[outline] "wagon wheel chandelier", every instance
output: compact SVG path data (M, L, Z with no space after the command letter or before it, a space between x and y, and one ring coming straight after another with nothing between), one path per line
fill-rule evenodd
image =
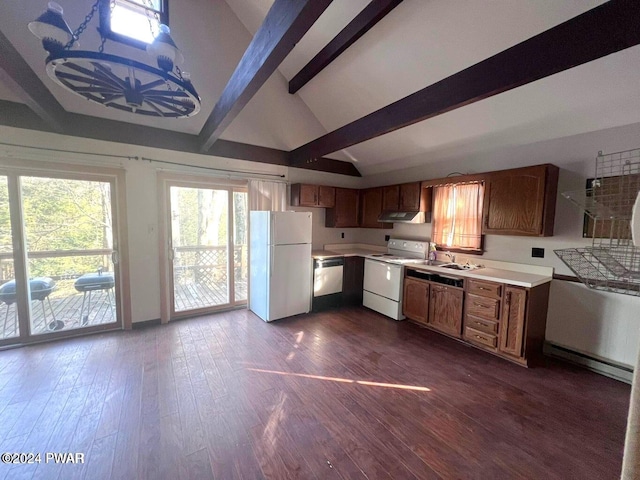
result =
M49 2L48 9L28 25L31 32L42 41L42 46L49 54L46 60L46 71L50 78L66 89L96 103L123 111L152 117L183 118L197 114L200 109L201 100L193 85L187 72L182 72L179 66L184 59L171 37L169 27L161 24L160 32L146 50L150 57L157 62L158 68L125 57L104 53L105 33L98 29L101 37L101 43L97 51L73 49L74 45L79 46L78 40L98 9L101 0L97 0L83 22L73 33L62 16L63 8L55 2Z

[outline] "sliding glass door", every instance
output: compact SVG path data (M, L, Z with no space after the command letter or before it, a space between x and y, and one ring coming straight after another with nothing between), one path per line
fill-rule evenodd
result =
M169 258L170 262L171 318L225 308L247 302L247 194L244 188L170 182L168 186L170 245Z
M15 287L15 273L12 230L9 199L9 184L7 175L2 175L0 178L0 319L2 330L0 330L0 342L20 336L20 329L17 319L17 311Z
M12 172L0 177L0 329L0 344L27 342L49 336L59 337L80 330L92 331L108 329L121 326L118 289L117 252L114 246L114 179L80 178L68 178Z

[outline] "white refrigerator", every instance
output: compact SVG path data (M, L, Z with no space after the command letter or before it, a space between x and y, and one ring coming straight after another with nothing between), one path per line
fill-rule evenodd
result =
M299 314L310 312L312 288L312 214L308 212L286 212L250 211L249 309L262 319L267 322Z

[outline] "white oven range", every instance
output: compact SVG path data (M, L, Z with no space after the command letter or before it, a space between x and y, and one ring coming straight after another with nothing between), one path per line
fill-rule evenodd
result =
M404 265L408 264L425 263L429 247L429 242L405 239L393 239L389 240L386 254L373 254L365 257L363 305L396 320L403 320L402 308Z

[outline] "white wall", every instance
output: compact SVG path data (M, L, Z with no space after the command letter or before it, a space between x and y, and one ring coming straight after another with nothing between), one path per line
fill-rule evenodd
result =
M155 149L6 127L0 127L0 166L4 158L19 158L50 163L52 171L56 169L56 163L78 163L78 170L82 172L83 166L88 165L125 169L126 175L127 217L133 323L160 318L160 266L159 262L157 172L169 170L174 172L196 174L204 178L210 176L217 179L214 174L200 169L165 165L145 161L52 152L6 146L2 142L27 146L117 155L146 157L155 159L223 169L232 169L262 173L283 174L297 181L304 179L306 174L304 170L244 161ZM325 241L334 241L337 232L324 228L324 210L314 208L314 244L322 245ZM309 181L348 186L354 186L360 179L318 172L309 173Z
M637 147L640 142L640 124L493 152L482 152L410 169L364 178L358 178L290 168L85 139L0 126L0 142L42 147L131 156L139 156L212 167L285 174L290 183L302 182L333 185L353 188L398 183L445 176L451 171L480 172L549 162L560 166L560 191L584 188L585 179L594 175L595 157L599 149L608 152ZM552 285L547 331L547 340L599 357L629 365L634 363L640 331L639 298L592 291L581 285L555 281ZM163 166L141 161L89 156L39 153L0 145L0 158L24 152L21 157L51 162L53 170L57 161L125 168L126 172L128 209L127 216L129 236L132 313L134 322L160 318L158 222L158 207L156 187L156 172ZM558 198L554 237L532 238L508 236L487 236L485 258L556 267L558 273L571 274L551 251L555 249L589 244L581 237L582 213L563 198ZM385 245L384 234L400 237L429 238L432 226L396 224L393 230L357 229L330 229L324 227L324 208L295 208L313 212L313 249L320 249L325 243L358 242ZM545 248L545 259L532 259L529 252L532 246ZM179 172L206 175L202 170L174 167Z
M452 172L475 173L545 163L556 164L560 169L554 236L545 238L487 235L485 239L486 249L483 258L554 267L559 274L574 275L554 253L554 249L585 246L590 244L590 240L582 238L583 212L561 196L560 192L583 189L587 178L595 176L595 158L598 152L610 153L640 147L640 124L631 125L495 151L470 152L464 157L443 158L434 163L428 158L424 158L425 165L419 167L367 177L364 182L367 187L443 177ZM552 281L546 340L589 354L628 365L634 365L640 336L640 298L591 290L583 285L560 281ZM400 237L430 237L431 225L410 225L396 224L392 231L360 230L357 241L383 245L385 233ZM545 248L545 259L531 258L531 247Z

